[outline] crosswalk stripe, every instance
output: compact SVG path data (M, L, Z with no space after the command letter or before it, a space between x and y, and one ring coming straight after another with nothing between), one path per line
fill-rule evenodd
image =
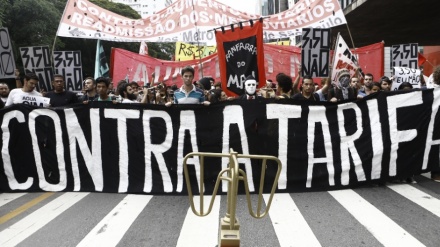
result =
M4 193L0 194L0 207L20 197L26 194L27 193Z
M388 186L389 188L422 207L439 217L440 217L440 200L435 198L424 192L415 188L413 186L405 184L397 184L395 185L390 185Z
M89 234L76 246L116 246L122 238L128 229L149 202L153 196L147 195L133 195L129 194L90 231Z
M269 215L272 221L280 246L321 246L321 245L310 227L299 210L294 201L288 193L279 194L275 194L270 208ZM270 194L263 194L264 199L267 204Z
M372 233L375 238L385 246L425 246L401 227L372 205L358 194L352 190L341 190L339 191L329 191L330 196L331 195L348 211L362 224L366 227L366 229Z
M197 216L192 212L191 208L189 208L184 222L179 236L178 241L176 246L181 247L185 247L189 246L194 247L216 246L218 244L219 218L221 196L216 196L211 213L205 217L201 217ZM207 209L211 200L212 196L205 196L204 201L205 209ZM197 210L200 200L200 196L194 196L194 202Z
M7 214L0 217L0 224L2 224L8 221L24 212L43 201L54 194L53 192L47 192L30 201L24 204L12 211Z
M57 198L53 200L24 218L1 232L0 233L0 246L4 247L11 246L15 246L52 220L76 203L89 194L90 193L74 193L65 193Z

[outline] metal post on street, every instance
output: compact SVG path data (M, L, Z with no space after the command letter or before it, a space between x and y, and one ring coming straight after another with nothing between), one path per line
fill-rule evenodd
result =
M247 155L239 154L231 149L229 154L217 153L209 153L195 152L187 154L183 161L184 172L191 208L194 214L201 217L206 216L211 212L218 190L221 181L228 181L227 201L226 216L220 219L219 236L219 242L218 247L231 246L240 246L240 225L236 215L237 197L239 181L243 181L249 213L253 217L259 219L265 217L268 213L278 181L281 170L281 163L279 159L273 156L263 155ZM213 193L208 209L205 212L204 203L204 165L205 157L229 158L229 162L228 167L224 169L218 174ZM258 198L256 212L253 209L248 186L246 173L239 167L238 159L245 158L261 160L261 168L260 184L258 192ZM199 181L200 195L199 211L195 208L192 189L187 164L187 160L195 156L200 156L200 177ZM268 159L277 162L277 170L270 193L269 199L264 210L262 210L263 202L263 191Z

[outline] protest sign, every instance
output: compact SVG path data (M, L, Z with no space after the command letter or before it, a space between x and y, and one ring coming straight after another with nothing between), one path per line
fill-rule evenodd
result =
M184 61L198 59L208 56L217 52L217 47L215 46L200 46L188 43L182 42L176 42L175 59L177 61Z
M391 90L398 90L399 87L402 83L407 82L411 84L413 88L420 88L420 80L421 72L419 69L415 69L402 67L394 67L394 73L392 86Z
M417 69L418 67L418 44L416 43L410 43L412 44L407 44L393 45L391 50L392 56L392 67L404 67L408 68Z
M83 87L82 82L82 68L81 55L81 51L55 51L53 57L54 60L55 74L59 74L63 76L66 84L65 89L69 91L74 91L78 92L82 90Z
M301 57L302 71L302 76L309 75L313 77L328 77L329 75L330 44L330 29L319 29L303 28L302 36Z
M47 92L52 90L52 86L51 84L53 73L53 68L52 68L50 51L48 46L36 46L32 47L21 47L20 52L25 72L31 72L35 74L39 77L39 81L37 87L37 91L43 90Z
M9 35L8 30L7 28L0 28L0 79L15 78L15 72L16 66L10 39Z

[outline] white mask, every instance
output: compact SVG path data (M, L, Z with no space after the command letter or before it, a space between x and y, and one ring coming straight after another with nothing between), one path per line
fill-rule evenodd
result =
M252 79L250 79L245 82L245 86L246 94L250 95L254 95L256 91L256 88L257 84L256 80Z

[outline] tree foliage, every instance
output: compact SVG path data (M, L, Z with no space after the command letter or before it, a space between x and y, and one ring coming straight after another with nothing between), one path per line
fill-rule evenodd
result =
M56 50L80 50L82 55L83 69L85 75L93 75L96 47L97 40L73 38L55 37L61 17L68 0L0 0L0 25L8 28L11 38L17 66L21 68L21 61L19 53L19 47L47 45L52 49L53 44ZM142 17L129 6L119 3L115 3L108 0L88 0L101 7L123 16L134 19L138 19ZM149 51L149 55L161 59L169 60L174 52L175 47L175 43L148 43ZM108 59L110 57L111 47L121 48L134 52L139 52L140 42L119 42L101 41Z

